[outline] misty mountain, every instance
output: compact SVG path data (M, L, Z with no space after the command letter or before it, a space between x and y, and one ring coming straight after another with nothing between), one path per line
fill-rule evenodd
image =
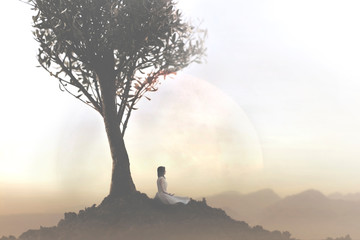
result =
M267 208L263 209L263 214L259 218L259 223L271 229L274 228L286 229L293 232L294 235L301 238L306 238L315 237L319 239L328 236L342 236L347 234L351 235L353 239L360 239L360 230L359 226L360 218L360 202L335 199L330 199L320 192L315 190L310 190L291 196L287 197Z
M252 225L256 225L258 221L258 216L262 211L264 209L281 200L281 199L273 190L269 189L266 189L248 194L243 194L236 192L226 192L211 196L206 198L209 205L212 206L224 209L229 215L235 219L246 219L247 222Z
M290 231L296 238L307 239L324 239L330 236L344 236L348 234L354 239L360 239L360 201L337 199L331 198L316 190L309 190L283 198L278 197L273 191L269 189L245 195L237 193L225 193L214 196L208 198L208 203L215 207L221 207L228 210L228 214L235 219L245 221L253 225L261 225L268 229L277 229L283 231Z
M6 215L0 215L0 236L14 235L15 236L19 235L23 232L28 229L35 229L41 226L46 227L56 225L59 221L62 218L63 214L52 213L54 214L28 214Z
M360 192L358 193L343 194L336 192L338 193L333 193L327 196L331 199L334 199L350 201L360 201Z
M329 199L324 195L320 192L315 190L309 190L295 195L293 195L285 198L279 201L264 209L262 215L262 221L283 221L283 219L286 223L289 219L293 219L300 222L303 218L307 221L311 216L311 219L316 219L323 220L324 218L335 217L335 213L334 209L335 205L336 205L334 201Z

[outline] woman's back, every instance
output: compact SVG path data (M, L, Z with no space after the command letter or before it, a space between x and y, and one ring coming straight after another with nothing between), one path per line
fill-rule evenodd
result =
M157 180L157 184L158 192L161 193L167 193L167 183L165 177L161 176L160 177L159 176Z

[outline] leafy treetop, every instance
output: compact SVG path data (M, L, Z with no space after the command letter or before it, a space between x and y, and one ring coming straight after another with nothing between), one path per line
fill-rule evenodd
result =
M117 120L121 127L121 132L124 137L129 118L137 103L147 92L156 91L158 82L168 75L176 72L194 62L200 62L205 53L204 41L207 31L199 29L188 23L183 21L180 11L175 8L175 3L171 0L27 0L37 13L33 17L35 38L40 44L38 55L38 61L42 67L59 80L61 90L68 92L103 115L103 95L107 94L115 100ZM102 76L107 87L101 88L99 84Z

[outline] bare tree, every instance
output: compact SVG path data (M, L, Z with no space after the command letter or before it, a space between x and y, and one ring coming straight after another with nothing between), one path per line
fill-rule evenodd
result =
M131 175L129 159L124 142L124 137L131 114L139 100L144 97L149 99L146 93L157 91L157 84L168 75L176 72L195 62L200 63L205 51L203 43L207 32L197 28L182 19L181 14L173 0L27 0L36 13L33 17L35 38L40 45L37 57L41 66L59 81L60 89L69 93L79 100L96 110L103 118L112 156L113 163L110 196L123 196L136 191Z

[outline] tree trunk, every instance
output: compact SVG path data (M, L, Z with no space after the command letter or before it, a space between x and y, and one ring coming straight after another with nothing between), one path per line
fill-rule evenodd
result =
M112 168L112 174L110 191L109 196L111 197L115 197L128 195L136 191L136 189L131 176L130 169L130 164L123 137L121 133L119 124L117 122L117 109L115 99L116 97L115 92L116 90L115 85L114 62L112 53L110 53L102 58L99 64L97 73L99 78L99 83L101 92L102 104L102 113L103 117L111 153L113 163Z
M112 174L110 191L109 195L114 197L128 195L136 191L136 189L131 176L129 159L123 139L118 125L116 119L109 119L106 117L104 117L104 121L109 143L113 162L112 169Z

